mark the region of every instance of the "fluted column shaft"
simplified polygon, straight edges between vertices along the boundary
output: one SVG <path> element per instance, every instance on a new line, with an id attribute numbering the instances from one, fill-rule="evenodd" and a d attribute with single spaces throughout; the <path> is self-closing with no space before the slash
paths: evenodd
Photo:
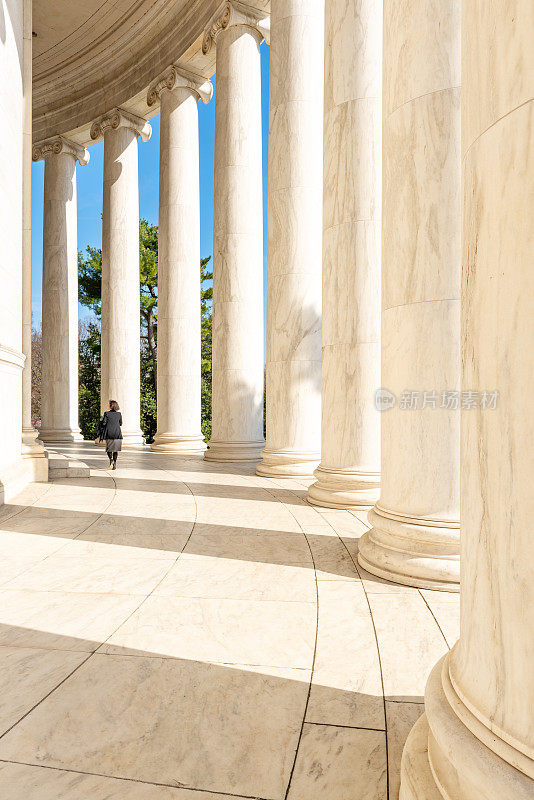
<path id="1" fill-rule="evenodd" d="M 384 3 L 383 244 L 382 315 L 382 386 L 396 397 L 396 405 L 382 413 L 382 476 L 380 500 L 368 517 L 374 528 L 360 540 L 359 563 L 373 574 L 406 584 L 457 592 L 459 577 L 459 403 L 460 352 L 459 341 L 460 307 L 460 14 L 461 0 L 419 0 L 410 3 L 388 0 Z"/>
<path id="2" fill-rule="evenodd" d="M 381 103 L 382 0 L 360 0 L 349 4 L 344 0 L 327 0 L 325 45 L 323 301 L 322 370 L 322 429 L 321 462 L 314 474 L 318 481 L 309 488 L 308 498 L 311 503 L 325 507 L 343 508 L 370 505 L 377 499 L 380 476 L 380 417 L 373 404 L 374 393 L 380 382 L 380 240 L 381 201 Z"/>
<path id="3" fill-rule="evenodd" d="M 504 0 L 473 0 L 463 4 L 462 35 L 462 79 L 463 248 L 462 259 L 462 389 L 478 393 L 481 403 L 478 409 L 463 410 L 461 424 L 461 592 L 460 639 L 449 655 L 437 665 L 428 682 L 425 697 L 425 715 L 411 732 L 403 756 L 401 800 L 452 798 L 456 800 L 531 800 L 534 796 L 534 626 L 534 540 L 532 534 L 534 514 L 534 420 L 531 407 L 534 394 L 534 272 L 532 268 L 534 201 L 534 74 L 533 63 L 534 15 L 531 3 L 519 2 L 512 7 Z"/>
<path id="4" fill-rule="evenodd" d="M 214 191 L 214 223 L 212 386 L 212 435 L 205 456 L 208 460 L 223 461 L 257 460 L 263 447 L 263 394 L 264 372 L 262 188 L 261 94 L 260 51 L 261 33 L 237 15 L 234 24 L 234 9 L 230 6 L 230 23 L 216 32 L 215 154 Z"/>
<path id="5" fill-rule="evenodd" d="M 324 50 L 324 0 L 273 0 L 271 7 L 270 62 L 269 179 L 267 251 L 267 356 L 266 379 L 266 446 L 256 472 L 261 475 L 288 477 L 312 474 L 320 459 L 321 374 L 321 292 L 323 88 L 323 59 L 317 56 Z"/>
<path id="6" fill-rule="evenodd" d="M 42 374 L 40 439 L 44 442 L 68 442 L 82 439 L 78 423 L 78 293 L 76 160 L 86 164 L 89 156 L 84 148 L 57 137 L 33 146 L 33 160 L 44 159 L 43 261 L 42 306 Z"/>
<path id="7" fill-rule="evenodd" d="M 160 150 L 158 284 L 158 350 L 157 373 L 158 427 L 152 449 L 174 452 L 197 453 L 206 449 L 201 430 L 200 269 L 200 200 L 199 195 L 198 92 L 182 75 L 169 71 L 169 87 L 165 84 L 160 91 Z"/>
<path id="8" fill-rule="evenodd" d="M 116 400 L 120 405 L 123 421 L 122 432 L 124 445 L 138 445 L 144 443 L 140 425 L 140 302 L 139 235 L 138 158 L 137 135 L 147 141 L 151 132 L 150 126 L 142 120 L 117 109 L 93 124 L 91 134 L 94 139 L 104 136 L 103 217 L 102 240 L 102 302 L 101 325 L 101 412 L 107 411 L 109 399 Z"/>

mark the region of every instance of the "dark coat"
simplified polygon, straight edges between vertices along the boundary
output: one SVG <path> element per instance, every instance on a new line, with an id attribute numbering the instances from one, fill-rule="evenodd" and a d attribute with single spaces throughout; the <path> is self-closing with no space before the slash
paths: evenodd
<path id="1" fill-rule="evenodd" d="M 105 439 L 122 439 L 121 424 L 122 426 L 122 416 L 120 411 L 106 411 L 103 416 L 103 422 L 105 425 Z"/>

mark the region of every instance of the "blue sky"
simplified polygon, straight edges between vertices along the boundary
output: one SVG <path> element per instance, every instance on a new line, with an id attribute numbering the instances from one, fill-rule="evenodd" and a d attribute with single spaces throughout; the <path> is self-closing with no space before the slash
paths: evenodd
<path id="1" fill-rule="evenodd" d="M 87 245 L 101 247 L 102 179 L 103 167 L 103 143 L 98 143 L 89 147 L 90 161 L 86 167 L 77 166 L 78 228 L 78 249 L 84 251 Z M 215 103 L 213 99 L 207 106 L 199 101 L 200 195 L 201 237 L 201 256 L 212 255 L 214 129 Z M 139 189 L 140 215 L 155 225 L 158 220 L 159 146 L 159 115 L 151 119 L 152 135 L 148 143 L 139 142 Z M 43 187 L 44 163 L 40 161 L 32 165 L 32 313 L 34 326 L 41 327 L 42 265 Z M 264 274 L 265 270 L 267 195 L 268 90 L 269 72 L 269 47 L 264 43 L 261 48 L 263 136 L 264 247 Z M 80 318 L 86 318 L 92 313 L 80 305 L 79 310 Z M 216 89 L 215 76 L 213 80 Z"/>

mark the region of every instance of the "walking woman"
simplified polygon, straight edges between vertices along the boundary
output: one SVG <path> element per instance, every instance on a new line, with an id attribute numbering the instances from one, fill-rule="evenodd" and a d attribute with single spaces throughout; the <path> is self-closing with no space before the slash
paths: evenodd
<path id="1" fill-rule="evenodd" d="M 109 410 L 105 412 L 102 421 L 104 426 L 106 442 L 106 451 L 108 456 L 111 469 L 116 470 L 118 453 L 122 448 L 122 431 L 121 433 L 122 419 L 118 402 L 114 400 L 109 400 Z"/>

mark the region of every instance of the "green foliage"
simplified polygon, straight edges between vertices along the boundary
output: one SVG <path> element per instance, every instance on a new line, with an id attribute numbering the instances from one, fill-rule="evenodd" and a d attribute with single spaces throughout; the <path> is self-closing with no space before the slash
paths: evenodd
<path id="1" fill-rule="evenodd" d="M 79 250 L 78 255 L 78 292 L 79 302 L 86 307 L 91 308 L 99 318 L 101 314 L 101 291 L 102 269 L 102 250 L 91 246 L 87 246 L 86 251 L 87 255 L 85 257 Z"/>
<path id="2" fill-rule="evenodd" d="M 141 371 L 141 395 L 140 399 L 141 409 L 141 427 L 145 439 L 147 443 L 152 443 L 157 429 L 157 411 L 156 394 L 154 374 L 154 365 L 151 352 L 146 342 L 142 341 L 141 346 L 141 359 L 140 363 Z"/>
<path id="3" fill-rule="evenodd" d="M 155 315 L 157 308 L 158 246 L 158 227 L 150 224 L 142 218 L 139 223 L 139 243 L 141 298 L 140 305 L 142 318 L 142 322 L 146 320 L 146 316 L 150 311 Z"/>
<path id="4" fill-rule="evenodd" d="M 93 439 L 96 425 L 100 415 L 100 329 L 98 323 L 92 322 L 80 323 L 79 332 L 79 424 L 84 439 Z"/>
<path id="5" fill-rule="evenodd" d="M 212 284 L 213 274 L 208 267 L 211 257 L 202 258 L 200 263 L 201 283 L 201 429 L 207 443 L 211 437 L 212 417 L 212 307 L 213 291 Z"/>
<path id="6" fill-rule="evenodd" d="M 140 220 L 139 228 L 140 282 L 140 339 L 141 389 L 141 426 L 147 443 L 153 442 L 157 424 L 156 397 L 157 362 L 157 313 L 158 227 L 150 224 L 145 220 Z M 100 410 L 100 328 L 99 321 L 87 323 L 81 328 L 79 349 L 80 367 L 79 393 L 80 425 L 84 438 L 92 438 Z M 200 299 L 201 327 L 201 378 L 202 432 L 208 441 L 211 435 L 211 371 L 212 349 L 212 274 L 208 266 L 211 256 L 200 261 L 201 288 Z M 79 291 L 79 302 L 92 310 L 99 319 L 101 312 L 102 255 L 101 249 L 88 246 L 85 253 L 78 253 Z"/>

